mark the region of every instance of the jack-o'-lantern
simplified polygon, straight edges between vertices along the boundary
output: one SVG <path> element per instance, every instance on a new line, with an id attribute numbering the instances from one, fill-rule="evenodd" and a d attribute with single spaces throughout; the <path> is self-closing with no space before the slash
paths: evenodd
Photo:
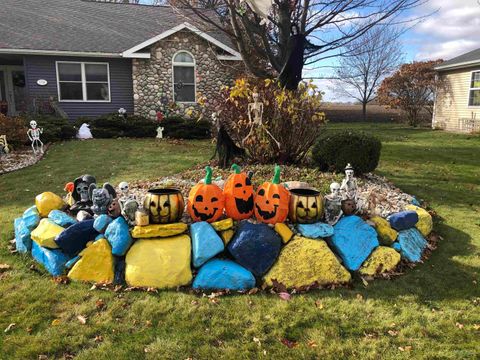
<path id="1" fill-rule="evenodd" d="M 343 214 L 347 215 L 351 215 L 355 213 L 356 209 L 356 205 L 355 200 L 351 199 L 346 199 L 341 201 L 341 207 Z"/>
<path id="2" fill-rule="evenodd" d="M 238 165 L 234 164 L 232 166 L 234 173 L 229 176 L 224 185 L 225 209 L 227 216 L 235 220 L 249 219 L 253 215 L 254 207 L 254 190 L 250 179 L 247 174 L 243 173 Z"/>
<path id="3" fill-rule="evenodd" d="M 303 224 L 319 222 L 323 214 L 323 198 L 318 190 L 302 188 L 292 189 L 291 188 L 290 193 L 289 220 L 295 223 L 305 223 Z"/>
<path id="4" fill-rule="evenodd" d="M 280 167 L 276 164 L 274 175 L 272 182 L 264 182 L 257 190 L 256 195 L 254 200 L 255 204 L 254 213 L 257 220 L 264 223 L 273 224 L 283 222 L 287 219 L 289 208 L 290 193 L 284 186 L 280 184 Z"/>
<path id="5" fill-rule="evenodd" d="M 180 190 L 173 188 L 161 188 L 159 189 L 152 189 L 148 191 L 144 201 L 144 207 L 149 215 L 149 220 L 151 224 L 160 224 L 171 223 L 179 221 L 184 211 L 184 200 Z"/>
<path id="6" fill-rule="evenodd" d="M 208 165 L 205 169 L 206 171 L 206 175 L 203 183 L 196 184 L 190 191 L 187 203 L 187 210 L 194 222 L 195 221 L 202 221 L 213 222 L 217 220 L 222 216 L 225 203 L 223 191 L 216 185 L 212 183 L 212 170 Z"/>

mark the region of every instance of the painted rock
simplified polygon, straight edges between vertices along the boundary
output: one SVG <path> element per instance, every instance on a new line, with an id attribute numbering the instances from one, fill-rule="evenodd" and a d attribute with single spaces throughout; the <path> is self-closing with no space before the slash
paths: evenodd
<path id="1" fill-rule="evenodd" d="M 229 218 L 226 219 L 211 223 L 212 227 L 217 231 L 222 231 L 230 229 L 233 227 L 233 219 Z"/>
<path id="2" fill-rule="evenodd" d="M 26 227 L 31 231 L 33 231 L 38 225 L 40 221 L 40 216 L 36 206 L 33 206 L 24 211 L 22 218 L 24 221 Z"/>
<path id="3" fill-rule="evenodd" d="M 108 226 L 113 220 L 111 217 L 105 214 L 102 214 L 97 217 L 94 220 L 93 226 L 95 230 L 99 233 L 103 234 Z"/>
<path id="4" fill-rule="evenodd" d="M 230 260 L 213 259 L 201 267 L 193 282 L 193 288 L 195 289 L 222 290 L 243 291 L 255 287 L 255 279 L 250 271 Z"/>
<path id="5" fill-rule="evenodd" d="M 118 256 L 124 256 L 132 244 L 133 240 L 130 234 L 129 227 L 126 221 L 123 217 L 118 217 L 109 224 L 105 232 L 105 237 L 109 242 L 112 248 L 112 254 Z"/>
<path id="6" fill-rule="evenodd" d="M 16 218 L 14 221 L 15 240 L 16 250 L 21 253 L 26 253 L 30 251 L 32 246 L 31 232 L 28 228 L 23 218 Z"/>
<path id="7" fill-rule="evenodd" d="M 114 261 L 113 256 L 111 253 L 111 247 L 106 239 L 101 239 L 93 243 L 85 249 L 79 254 L 80 258 L 68 273 L 68 277 L 73 280 L 100 283 L 112 283 L 114 279 Z"/>
<path id="8" fill-rule="evenodd" d="M 261 277 L 270 269 L 278 257 L 282 244 L 282 240 L 280 236 L 266 224 L 254 224 L 247 221 L 242 221 L 234 237 L 230 242 L 228 246 L 228 250 L 238 263 L 250 271 L 256 276 Z"/>
<path id="9" fill-rule="evenodd" d="M 394 249 L 390 247 L 380 246 L 376 249 L 375 249 L 369 257 L 363 264 L 359 271 L 360 274 L 365 275 L 372 276 L 380 274 L 394 270 L 400 261 L 401 257 L 399 253 Z"/>
<path id="10" fill-rule="evenodd" d="M 404 212 L 395 213 L 389 216 L 387 219 L 389 222 L 391 227 L 398 231 L 405 230 L 411 228 L 415 226 L 419 219 L 418 215 L 416 211 L 402 211 Z"/>
<path id="11" fill-rule="evenodd" d="M 432 216 L 424 209 L 420 207 L 413 205 L 407 205 L 406 208 L 408 210 L 414 211 L 418 214 L 419 219 L 415 226 L 421 233 L 424 237 L 425 237 L 429 235 L 433 228 L 433 223 Z"/>
<path id="12" fill-rule="evenodd" d="M 358 270 L 362 264 L 379 244 L 375 229 L 369 225 L 359 217 L 355 215 L 344 217 L 338 221 L 334 227 L 334 233 L 331 239 L 331 244 L 336 252 L 341 258 L 345 267 L 349 270 L 354 271 Z"/>
<path id="13" fill-rule="evenodd" d="M 343 214 L 348 215 L 354 214 L 357 208 L 356 205 L 355 200 L 351 199 L 346 199 L 341 201 L 341 209 L 343 213 Z"/>
<path id="14" fill-rule="evenodd" d="M 85 220 L 72 225 L 59 234 L 55 240 L 56 244 L 61 248 L 63 252 L 71 256 L 72 257 L 78 255 L 86 246 L 88 242 L 94 241 L 98 233 L 93 226 L 94 222 L 93 218 L 88 220 Z"/>
<path id="15" fill-rule="evenodd" d="M 349 283 L 351 279 L 351 274 L 343 267 L 338 259 L 323 240 L 316 240 L 305 238 L 300 236 L 296 236 L 283 248 L 277 261 L 264 277 L 265 284 L 268 286 L 273 286 L 273 280 L 277 281 L 289 288 L 298 288 L 304 286 L 308 286 L 317 283 L 320 285 Z"/>
<path id="16" fill-rule="evenodd" d="M 125 280 L 129 286 L 164 288 L 173 288 L 189 284 L 192 278 L 190 266 L 191 254 L 191 247 L 190 238 L 186 235 L 180 235 L 171 238 L 153 239 L 141 239 L 136 241 L 127 253 L 126 257 Z"/>
<path id="17" fill-rule="evenodd" d="M 32 255 L 34 259 L 38 262 L 53 276 L 61 276 L 65 268 L 65 264 L 70 260 L 70 257 L 58 249 L 51 250 L 46 248 L 39 245 L 35 242 L 32 243 Z"/>
<path id="18" fill-rule="evenodd" d="M 186 223 L 173 223 L 169 224 L 152 224 L 144 226 L 135 226 L 132 231 L 131 234 L 133 238 L 144 238 L 165 237 L 169 237 L 182 234 L 187 231 L 188 227 Z"/>
<path id="19" fill-rule="evenodd" d="M 417 262 L 421 261 L 421 257 L 424 250 L 427 246 L 427 242 L 419 231 L 415 228 L 409 228 L 411 229 L 401 231 L 399 232 L 397 240 L 393 245 L 394 249 L 400 251 L 402 257 L 406 259 L 411 262 Z"/>
<path id="20" fill-rule="evenodd" d="M 54 239 L 66 229 L 56 224 L 51 220 L 47 218 L 43 218 L 40 222 L 38 226 L 32 231 L 31 236 L 32 240 L 36 242 L 41 246 L 54 249 L 55 248 L 59 248 Z"/>
<path id="21" fill-rule="evenodd" d="M 297 224 L 297 230 L 305 237 L 314 239 L 331 237 L 334 233 L 334 229 L 331 225 L 320 222 L 310 224 Z"/>
<path id="22" fill-rule="evenodd" d="M 229 242 L 230 242 L 233 237 L 235 233 L 233 229 L 229 229 L 220 232 L 220 235 L 223 241 L 225 246 L 227 246 Z"/>
<path id="23" fill-rule="evenodd" d="M 222 240 L 211 225 L 206 222 L 199 222 L 191 224 L 190 228 L 192 243 L 193 266 L 197 268 L 224 250 L 224 244 Z"/>
<path id="24" fill-rule="evenodd" d="M 44 193 L 37 195 L 35 199 L 35 204 L 40 216 L 43 218 L 47 217 L 52 210 L 61 210 L 65 205 L 63 199 L 59 196 L 51 192 L 44 192 Z"/>
<path id="25" fill-rule="evenodd" d="M 277 223 L 276 225 L 275 223 L 274 229 L 280 236 L 281 237 L 284 244 L 288 243 L 292 238 L 294 234 L 293 233 L 293 232 L 286 224 L 282 223 Z"/>
<path id="26" fill-rule="evenodd" d="M 375 228 L 377 232 L 379 240 L 382 245 L 389 245 L 393 244 L 396 240 L 399 233 L 391 227 L 389 222 L 385 219 L 379 216 L 375 216 L 369 219 L 375 224 Z"/>
<path id="27" fill-rule="evenodd" d="M 65 228 L 70 226 L 78 222 L 76 219 L 70 216 L 64 212 L 59 210 L 53 210 L 49 213 L 48 218 L 58 225 L 63 227 Z"/>

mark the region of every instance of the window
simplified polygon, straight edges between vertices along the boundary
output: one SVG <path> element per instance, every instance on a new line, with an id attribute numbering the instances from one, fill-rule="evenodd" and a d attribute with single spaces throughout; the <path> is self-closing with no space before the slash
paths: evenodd
<path id="1" fill-rule="evenodd" d="M 195 64 L 193 56 L 189 53 L 185 51 L 177 52 L 173 59 L 173 84 L 174 102 L 196 102 L 195 85 Z"/>
<path id="2" fill-rule="evenodd" d="M 470 89 L 469 94 L 469 106 L 480 106 L 480 71 L 475 71 L 477 72 L 472 72 L 471 77 Z"/>
<path id="3" fill-rule="evenodd" d="M 63 62 L 57 62 L 57 74 L 59 101 L 102 102 L 110 102 L 110 90 L 109 67 L 108 63 Z"/>

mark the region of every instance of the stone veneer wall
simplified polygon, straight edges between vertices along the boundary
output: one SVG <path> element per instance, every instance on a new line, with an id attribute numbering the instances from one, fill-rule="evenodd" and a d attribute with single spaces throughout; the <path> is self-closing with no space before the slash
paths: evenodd
<path id="1" fill-rule="evenodd" d="M 217 60 L 217 47 L 186 29 L 170 36 L 151 46 L 151 59 L 133 59 L 133 85 L 135 114 L 155 119 L 157 110 L 161 109 L 161 98 L 166 96 L 169 102 L 173 102 L 172 60 L 175 53 L 182 50 L 190 52 L 195 57 L 196 71 L 196 86 L 197 96 L 202 95 L 210 100 L 219 94 L 220 88 L 224 85 L 231 85 L 240 73 L 243 65 L 240 61 Z M 184 113 L 191 108 L 199 111 L 199 104 L 178 104 L 177 113 Z"/>

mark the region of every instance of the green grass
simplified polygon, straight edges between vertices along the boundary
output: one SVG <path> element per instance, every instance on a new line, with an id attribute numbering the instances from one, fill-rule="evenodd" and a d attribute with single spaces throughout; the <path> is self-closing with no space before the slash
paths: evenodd
<path id="1" fill-rule="evenodd" d="M 0 359 L 36 359 L 40 353 L 54 359 L 74 354 L 77 359 L 141 359 L 282 358 L 433 359 L 474 359 L 480 357 L 480 331 L 474 328 L 480 324 L 479 270 L 480 266 L 480 137 L 385 125 L 330 125 L 332 129 L 349 128 L 362 129 L 376 134 L 383 140 L 383 151 L 378 173 L 386 176 L 404 190 L 426 201 L 444 219 L 435 225 L 443 239 L 429 261 L 390 281 L 377 279 L 366 287 L 357 281 L 352 289 L 320 290 L 296 296 L 287 303 L 275 295 L 265 294 L 220 297 L 218 303 L 191 294 L 163 291 L 158 293 L 89 291 L 89 286 L 81 284 L 57 285 L 47 275 L 28 270 L 33 261 L 28 256 L 10 255 L 6 245 L 13 236 L 12 220 L 33 202 L 34 194 L 47 190 L 61 192 L 64 183 L 85 172 L 95 174 L 100 182 L 155 178 L 175 173 L 210 157 L 212 148 L 208 142 L 190 142 L 180 145 L 169 145 L 148 140 L 109 140 L 56 144 L 41 162 L 35 166 L 0 177 L 0 228 L 1 234 L 0 263 L 8 263 L 14 268 L 0 277 Z M 286 347 L 280 339 L 288 339 L 298 344 L 292 348 Z M 81 314 L 88 317 L 87 325 L 81 325 L 76 317 Z M 102 298 L 107 306 L 104 310 L 97 309 L 95 303 Z M 12 322 L 17 326 L 6 334 L 2 331 Z M 95 342 L 95 336 L 102 336 L 103 342 Z M 56 318 L 60 323 L 57 327 L 51 324 Z"/>

